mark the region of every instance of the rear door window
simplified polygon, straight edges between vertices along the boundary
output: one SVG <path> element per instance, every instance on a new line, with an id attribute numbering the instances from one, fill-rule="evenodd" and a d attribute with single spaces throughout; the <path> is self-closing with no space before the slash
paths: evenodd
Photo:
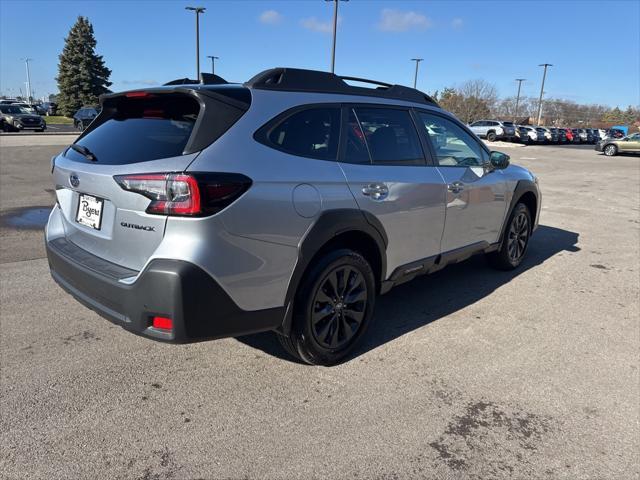
<path id="1" fill-rule="evenodd" d="M 346 145 L 344 159 L 342 159 L 347 163 L 362 164 L 367 164 L 371 163 L 370 156 L 364 133 L 360 125 L 356 115 L 353 109 L 349 109 L 348 119 L 346 127 Z"/>
<path id="2" fill-rule="evenodd" d="M 309 107 L 288 116 L 274 127 L 269 130 L 266 136 L 267 144 L 287 153 L 300 156 L 328 160 L 335 160 L 337 155 L 338 143 L 340 128 L 340 115 L 341 111 L 339 107 Z"/>
<path id="3" fill-rule="evenodd" d="M 373 164 L 388 165 L 424 165 L 425 161 L 418 135 L 409 111 L 403 109 L 364 107 L 353 108 L 362 132 Z"/>

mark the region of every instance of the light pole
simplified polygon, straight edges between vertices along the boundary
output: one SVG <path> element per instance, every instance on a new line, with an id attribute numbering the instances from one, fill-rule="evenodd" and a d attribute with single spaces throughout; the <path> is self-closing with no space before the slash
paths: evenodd
<path id="1" fill-rule="evenodd" d="M 539 125 L 541 121 L 542 107 L 542 101 L 546 76 L 547 68 L 554 65 L 547 63 L 538 65 L 544 67 L 543 79 L 542 82 L 539 99 L 537 117 L 537 125 Z"/>
<path id="2" fill-rule="evenodd" d="M 333 31 L 332 55 L 331 58 L 331 73 L 334 73 L 335 69 L 335 62 L 336 40 L 337 32 L 338 10 L 338 2 L 343 1 L 345 2 L 349 0 L 326 0 L 334 3 Z"/>
<path id="3" fill-rule="evenodd" d="M 194 11 L 196 15 L 196 65 L 197 75 L 196 79 L 199 79 L 200 75 L 200 70 L 199 47 L 199 15 L 205 12 L 206 8 L 204 7 L 185 7 L 186 10 Z"/>
<path id="4" fill-rule="evenodd" d="M 31 90 L 30 75 L 29 62 L 34 60 L 30 58 L 24 58 L 25 63 L 26 67 L 27 79 L 27 101 L 31 106 Z"/>
<path id="5" fill-rule="evenodd" d="M 413 88 L 415 89 L 417 85 L 417 80 L 418 74 L 419 62 L 423 61 L 425 59 L 421 58 L 412 58 L 411 61 L 415 61 L 416 62 L 415 69 L 414 80 L 413 84 Z"/>
<path id="6" fill-rule="evenodd" d="M 220 58 L 217 56 L 213 56 L 209 55 L 206 57 L 211 59 L 212 69 L 212 74 L 215 74 L 215 60 L 217 60 Z"/>
<path id="7" fill-rule="evenodd" d="M 517 121 L 519 105 L 519 101 L 521 89 L 521 83 L 527 79 L 519 78 L 515 80 L 518 82 L 518 89 L 516 103 L 515 107 L 514 122 L 516 122 Z"/>

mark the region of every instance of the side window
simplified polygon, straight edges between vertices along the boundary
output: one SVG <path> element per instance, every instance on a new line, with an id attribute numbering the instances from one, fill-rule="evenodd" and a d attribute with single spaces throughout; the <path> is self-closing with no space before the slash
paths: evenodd
<path id="1" fill-rule="evenodd" d="M 286 118 L 280 123 L 269 131 L 267 138 L 272 145 L 288 153 L 301 156 L 328 160 L 336 159 L 340 126 L 340 109 L 336 107 L 318 107 L 300 111 Z"/>
<path id="2" fill-rule="evenodd" d="M 344 160 L 346 163 L 363 164 L 370 164 L 371 162 L 369 153 L 364 134 L 353 109 L 350 109 L 346 128 L 346 147 Z"/>
<path id="3" fill-rule="evenodd" d="M 373 164 L 390 165 L 424 165 L 424 158 L 418 135 L 408 110 L 393 109 L 385 108 L 357 107 L 354 110 L 361 127 Z"/>
<path id="4" fill-rule="evenodd" d="M 424 112 L 418 112 L 435 151 L 436 159 L 440 166 L 480 166 L 489 158 L 485 151 L 472 136 L 467 133 L 464 129 L 452 121 L 440 116 Z"/>

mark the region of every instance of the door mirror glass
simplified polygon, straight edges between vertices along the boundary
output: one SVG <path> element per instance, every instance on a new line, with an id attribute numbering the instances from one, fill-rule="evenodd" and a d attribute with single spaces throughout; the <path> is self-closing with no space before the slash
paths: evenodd
<path id="1" fill-rule="evenodd" d="M 506 154 L 496 151 L 492 151 L 490 157 L 490 166 L 494 169 L 504 169 L 508 167 L 510 162 L 510 157 Z"/>

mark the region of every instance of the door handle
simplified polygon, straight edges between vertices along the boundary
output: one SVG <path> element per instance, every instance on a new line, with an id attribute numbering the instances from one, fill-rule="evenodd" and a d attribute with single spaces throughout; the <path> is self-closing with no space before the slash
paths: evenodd
<path id="1" fill-rule="evenodd" d="M 449 191 L 453 193 L 459 193 L 464 190 L 464 185 L 462 182 L 456 181 L 452 183 L 447 185 L 448 192 Z"/>
<path id="2" fill-rule="evenodd" d="M 381 183 L 373 183 L 363 186 L 362 191 L 363 195 L 371 197 L 374 200 L 382 200 L 387 197 L 389 192 L 388 188 L 385 184 Z"/>

